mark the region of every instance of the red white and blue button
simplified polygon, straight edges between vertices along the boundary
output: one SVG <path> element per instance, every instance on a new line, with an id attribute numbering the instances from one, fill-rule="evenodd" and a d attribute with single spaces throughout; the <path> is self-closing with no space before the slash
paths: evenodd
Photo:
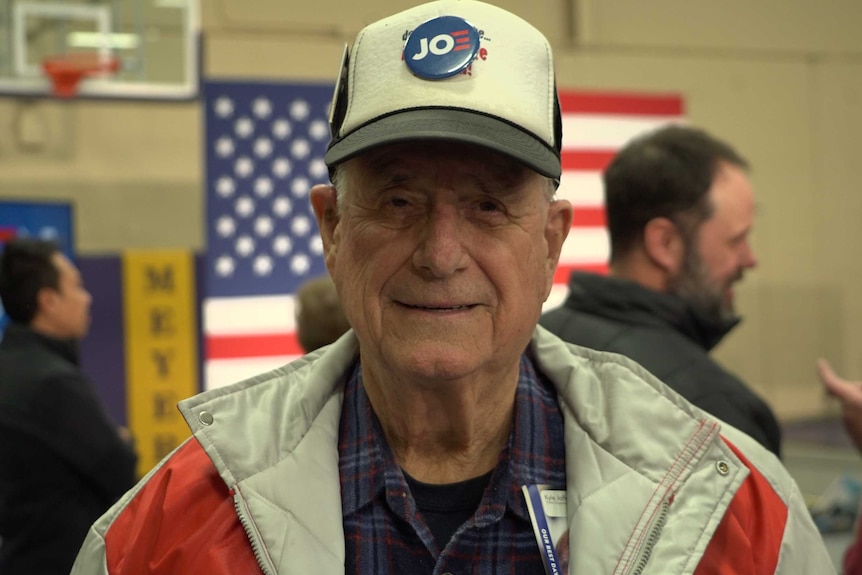
<path id="1" fill-rule="evenodd" d="M 478 30 L 462 18 L 453 16 L 441 16 L 428 21 L 417 27 L 410 35 L 404 47 L 404 60 L 411 72 L 421 78 L 432 80 L 444 79 L 458 74 L 470 66 L 479 49 L 480 39 Z"/>

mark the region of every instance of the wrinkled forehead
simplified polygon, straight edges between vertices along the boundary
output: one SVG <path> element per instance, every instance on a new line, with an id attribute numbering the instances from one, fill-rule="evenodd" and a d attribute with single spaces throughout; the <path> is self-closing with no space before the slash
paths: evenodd
<path id="1" fill-rule="evenodd" d="M 480 180 L 490 187 L 501 189 L 516 189 L 542 180 L 542 176 L 524 165 L 508 156 L 474 145 L 455 142 L 423 142 L 419 141 L 376 148 L 361 155 L 347 164 L 353 164 L 358 175 L 364 179 L 381 180 L 395 179 L 400 180 L 415 178 L 431 172 L 450 176 L 456 176 Z"/>

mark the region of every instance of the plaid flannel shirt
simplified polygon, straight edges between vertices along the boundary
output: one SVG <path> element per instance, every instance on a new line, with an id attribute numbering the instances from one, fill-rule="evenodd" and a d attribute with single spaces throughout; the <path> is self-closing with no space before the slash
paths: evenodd
<path id="1" fill-rule="evenodd" d="M 360 364 L 355 365 L 346 387 L 339 432 L 339 464 L 346 552 L 346 573 L 368 575 L 409 574 L 544 575 L 545 571 L 521 488 L 525 484 L 566 485 L 563 420 L 553 387 L 534 367 L 527 355 L 521 357 L 512 431 L 474 516 L 459 528 L 444 549 L 440 549 L 418 511 L 405 479 L 388 446 L 379 421 L 373 411 L 363 386 Z"/>

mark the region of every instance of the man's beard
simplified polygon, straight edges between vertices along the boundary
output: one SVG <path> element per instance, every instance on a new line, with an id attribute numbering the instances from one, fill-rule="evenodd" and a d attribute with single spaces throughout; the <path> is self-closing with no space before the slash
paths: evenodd
<path id="1" fill-rule="evenodd" d="M 730 288 L 732 283 L 742 278 L 742 272 L 738 271 L 736 275 L 728 284 L 718 283 L 710 279 L 708 269 L 697 251 L 691 242 L 687 242 L 683 264 L 678 274 L 670 279 L 668 291 L 686 301 L 704 318 L 716 324 L 721 324 L 736 320 L 737 316 L 731 298 L 726 299 L 725 295 Z"/>

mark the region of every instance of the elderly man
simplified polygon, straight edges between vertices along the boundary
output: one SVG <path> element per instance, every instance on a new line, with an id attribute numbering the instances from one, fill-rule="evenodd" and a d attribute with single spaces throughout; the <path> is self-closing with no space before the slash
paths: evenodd
<path id="1" fill-rule="evenodd" d="M 480 2 L 444 0 L 416 7 L 371 25 L 361 32 L 344 62 L 333 110 L 333 139 L 326 157 L 334 184 L 313 188 L 311 198 L 321 231 L 326 260 L 353 330 L 329 347 L 274 372 L 185 401 L 181 407 L 195 435 L 94 526 L 73 573 L 337 573 L 358 574 L 411 573 L 543 574 L 546 568 L 560 570 L 560 558 L 537 522 L 542 505 L 528 507 L 521 488 L 539 485 L 557 487 L 553 512 L 567 519 L 569 558 L 570 573 L 829 573 L 832 566 L 795 485 L 778 461 L 745 435 L 710 420 L 631 361 L 570 346 L 536 326 L 572 216 L 570 203 L 552 198 L 560 172 L 560 123 L 550 46 L 536 29 L 504 10 Z"/>

